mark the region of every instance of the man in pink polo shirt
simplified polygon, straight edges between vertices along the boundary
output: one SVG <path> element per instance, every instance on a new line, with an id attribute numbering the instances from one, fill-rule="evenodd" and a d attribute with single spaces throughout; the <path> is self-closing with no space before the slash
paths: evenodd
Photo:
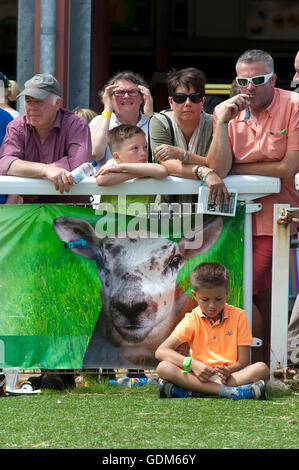
<path id="1" fill-rule="evenodd" d="M 59 82 L 50 74 L 45 73 L 36 75 L 25 83 L 24 91 L 19 96 L 25 96 L 25 114 L 13 120 L 7 128 L 6 135 L 3 141 L 0 152 L 0 175 L 6 175 L 39 178 L 46 178 L 53 182 L 55 189 L 61 193 L 68 192 L 73 183 L 71 171 L 89 159 L 91 152 L 91 141 L 89 128 L 86 120 L 62 107 L 62 94 Z"/>
<path id="2" fill-rule="evenodd" d="M 237 76 L 236 80 L 241 92 L 217 106 L 214 112 L 214 134 L 208 157 L 208 164 L 222 178 L 229 174 L 251 174 L 276 177 L 281 178 L 281 193 L 261 198 L 262 210 L 253 215 L 253 290 L 254 298 L 253 319 L 253 335 L 264 339 L 263 361 L 269 362 L 270 325 L 270 298 L 272 255 L 273 217 L 273 203 L 287 203 L 298 207 L 298 193 L 295 189 L 294 175 L 299 171 L 299 95 L 291 91 L 275 88 L 276 76 L 272 57 L 266 52 L 259 50 L 249 50 L 240 56 L 236 65 Z M 296 226 L 292 223 L 291 234 L 295 234 Z"/>

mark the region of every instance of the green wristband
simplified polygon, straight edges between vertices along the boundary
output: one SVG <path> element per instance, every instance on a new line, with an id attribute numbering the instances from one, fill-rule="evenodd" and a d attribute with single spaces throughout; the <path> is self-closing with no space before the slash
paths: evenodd
<path id="1" fill-rule="evenodd" d="M 183 366 L 185 370 L 182 371 L 182 373 L 187 373 L 191 372 L 191 369 L 189 369 L 192 359 L 192 357 L 188 356 L 189 357 L 185 357 L 183 361 Z"/>

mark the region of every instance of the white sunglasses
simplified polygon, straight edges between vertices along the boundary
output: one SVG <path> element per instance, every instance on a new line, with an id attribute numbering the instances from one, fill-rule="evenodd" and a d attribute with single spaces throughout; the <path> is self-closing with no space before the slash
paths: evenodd
<path id="1" fill-rule="evenodd" d="M 241 87 L 246 87 L 251 83 L 256 87 L 263 85 L 268 82 L 273 75 L 273 73 L 268 73 L 270 74 L 256 76 L 251 78 L 236 77 L 236 81 L 238 86 Z"/>

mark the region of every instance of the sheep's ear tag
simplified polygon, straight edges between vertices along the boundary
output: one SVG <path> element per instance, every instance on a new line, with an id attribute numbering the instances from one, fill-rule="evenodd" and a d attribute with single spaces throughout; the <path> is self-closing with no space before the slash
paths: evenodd
<path id="1" fill-rule="evenodd" d="M 79 239 L 74 241 L 64 243 L 66 247 L 71 249 L 74 248 L 78 248 L 83 247 L 87 245 L 87 241 L 82 238 Z"/>

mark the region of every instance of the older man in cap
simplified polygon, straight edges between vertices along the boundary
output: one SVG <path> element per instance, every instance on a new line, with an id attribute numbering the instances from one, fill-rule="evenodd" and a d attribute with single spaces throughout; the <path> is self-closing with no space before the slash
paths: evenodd
<path id="1" fill-rule="evenodd" d="M 91 152 L 91 143 L 89 127 L 84 119 L 62 107 L 62 96 L 60 84 L 52 75 L 46 73 L 35 75 L 25 83 L 24 89 L 19 96 L 25 96 L 25 114 L 15 119 L 8 125 L 5 137 L 0 152 L 0 175 L 40 178 L 46 178 L 53 182 L 54 186 L 61 194 L 69 191 L 73 181 L 70 171 L 89 159 Z M 39 196 L 38 202 L 46 202 L 53 200 L 48 196 L 42 201 Z"/>

